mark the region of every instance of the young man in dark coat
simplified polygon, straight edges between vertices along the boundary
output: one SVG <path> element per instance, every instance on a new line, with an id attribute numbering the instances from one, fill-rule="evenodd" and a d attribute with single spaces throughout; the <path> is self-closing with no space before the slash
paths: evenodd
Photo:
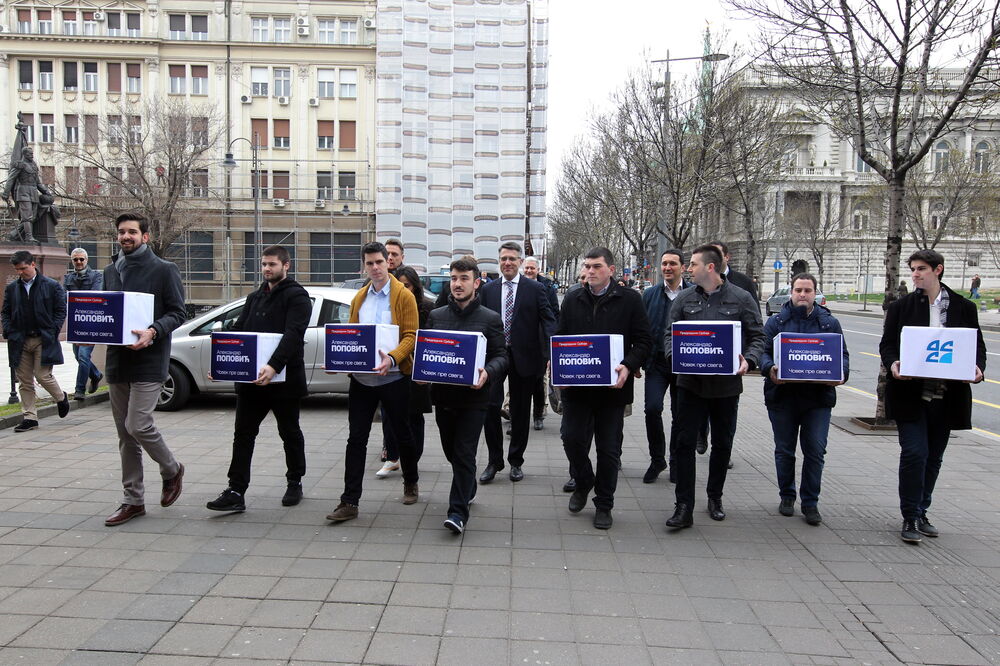
<path id="1" fill-rule="evenodd" d="M 649 322 L 640 296 L 636 291 L 617 285 L 612 281 L 615 271 L 613 255 L 607 248 L 598 247 L 590 250 L 584 257 L 584 270 L 588 279 L 583 288 L 565 294 L 555 335 L 604 334 L 622 334 L 624 358 L 617 368 L 618 382 L 614 387 L 575 387 L 562 389 L 563 412 L 561 429 L 564 447 L 576 484 L 568 506 L 570 512 L 578 513 L 585 507 L 591 489 L 595 490 L 594 504 L 595 508 L 594 527 L 608 530 L 613 524 L 612 512 L 622 449 L 623 425 L 625 406 L 632 403 L 634 377 L 646 361 L 652 347 Z M 597 451 L 596 475 L 589 456 L 592 439 Z"/>
<path id="2" fill-rule="evenodd" d="M 247 298 L 240 316 L 233 327 L 233 331 L 282 334 L 280 342 L 252 384 L 236 383 L 237 399 L 232 459 L 229 469 L 229 486 L 214 500 L 207 503 L 208 510 L 240 512 L 245 510 L 245 494 L 250 482 L 252 456 L 260 425 L 269 412 L 273 412 L 285 453 L 287 489 L 281 501 L 283 506 L 298 505 L 303 495 L 301 480 L 306 470 L 304 439 L 299 423 L 300 399 L 308 394 L 303 354 L 305 334 L 313 305 L 307 292 L 300 284 L 288 277 L 291 259 L 286 248 L 277 245 L 263 249 L 261 267 L 264 283 Z M 274 383 L 270 380 L 284 369 L 286 373 L 285 381 Z"/>
<path id="3" fill-rule="evenodd" d="M 971 429 L 972 393 L 968 382 L 911 378 L 900 375 L 900 339 L 903 326 L 957 327 L 977 329 L 976 374 L 972 383 L 983 382 L 987 354 L 975 305 L 941 282 L 944 261 L 941 254 L 932 250 L 920 250 L 909 256 L 908 263 L 915 288 L 913 292 L 893 302 L 886 313 L 883 335 L 879 346 L 882 363 L 888 373 L 885 396 L 886 415 L 896 421 L 900 447 L 899 484 L 900 507 L 903 520 L 901 537 L 905 542 L 920 543 L 922 536 L 937 537 L 939 532 L 929 521 L 927 513 L 948 441 L 952 430 Z"/>
<path id="4" fill-rule="evenodd" d="M 56 281 L 38 272 L 33 254 L 25 250 L 18 250 L 9 258 L 19 278 L 6 285 L 2 313 L 3 333 L 8 342 L 9 366 L 16 369 L 23 420 L 13 431 L 24 432 L 38 427 L 35 385 L 36 380 L 57 401 L 59 417 L 65 417 L 69 412 L 69 399 L 52 374 L 52 366 L 64 363 L 58 335 L 66 318 L 66 299 L 64 290 Z"/>
<path id="5" fill-rule="evenodd" d="M 109 386 L 111 407 L 119 438 L 124 498 L 119 508 L 104 521 L 107 526 L 115 526 L 144 515 L 143 450 L 158 464 L 163 482 L 160 503 L 164 508 L 172 505 L 181 494 L 184 466 L 177 461 L 155 425 L 153 415 L 164 381 L 168 378 L 172 331 L 185 321 L 186 313 L 183 287 L 178 266 L 156 256 L 149 246 L 149 221 L 139 213 L 124 213 L 116 219 L 117 239 L 121 251 L 104 270 L 104 285 L 107 290 L 152 293 L 154 297 L 153 321 L 145 328 L 131 331 L 140 338 L 129 346 L 108 346 L 105 373 Z"/>

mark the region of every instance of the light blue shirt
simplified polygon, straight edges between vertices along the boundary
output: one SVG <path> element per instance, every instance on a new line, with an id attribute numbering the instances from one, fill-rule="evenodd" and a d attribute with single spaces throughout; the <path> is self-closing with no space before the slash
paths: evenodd
<path id="1" fill-rule="evenodd" d="M 359 323 L 378 324 L 393 324 L 390 304 L 390 296 L 391 280 L 387 280 L 384 286 L 378 290 L 374 289 L 374 284 L 369 285 L 365 299 L 358 310 Z M 392 365 L 387 375 L 357 373 L 352 375 L 361 384 L 372 387 L 386 384 L 397 380 L 402 377 L 394 361 L 391 361 Z"/>

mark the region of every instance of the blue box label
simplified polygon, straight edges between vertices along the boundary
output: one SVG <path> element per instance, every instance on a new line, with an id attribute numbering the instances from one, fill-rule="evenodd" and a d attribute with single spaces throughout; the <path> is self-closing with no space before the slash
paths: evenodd
<path id="1" fill-rule="evenodd" d="M 67 316 L 69 336 L 73 341 L 81 343 L 120 343 L 122 335 L 122 323 L 124 319 L 124 293 L 119 292 L 77 294 L 69 292 L 67 300 Z"/>
<path id="2" fill-rule="evenodd" d="M 372 372 L 375 366 L 373 362 L 374 356 L 373 352 L 376 348 L 376 328 L 372 326 L 359 327 L 350 325 L 335 325 L 327 324 L 325 331 L 325 370 L 329 372 Z"/>
<path id="3" fill-rule="evenodd" d="M 735 374 L 738 368 L 737 359 L 740 350 L 737 346 L 738 335 L 734 335 L 734 327 L 732 323 L 690 322 L 674 322 L 671 334 L 671 348 L 672 372 L 679 374 L 713 374 L 728 375 Z"/>
<path id="4" fill-rule="evenodd" d="M 416 343 L 412 379 L 418 381 L 467 385 L 474 385 L 478 379 L 477 359 L 485 354 L 485 338 L 478 334 L 465 334 L 457 332 L 429 330 L 418 330 Z"/>
<path id="5" fill-rule="evenodd" d="M 551 361 L 553 384 L 559 386 L 604 386 L 616 383 L 612 379 L 613 371 L 620 361 L 612 358 L 612 341 L 609 335 L 580 335 L 576 336 L 554 336 L 551 341 Z"/>
<path id="6" fill-rule="evenodd" d="M 258 375 L 257 356 L 257 343 L 256 336 L 250 335 L 244 336 L 234 333 L 212 334 L 211 349 L 211 373 L 214 381 L 252 382 L 256 380 Z"/>
<path id="7" fill-rule="evenodd" d="M 805 334 L 781 332 L 775 338 L 775 357 L 778 368 L 778 379 L 796 381 L 841 381 L 843 377 L 843 347 L 842 336 L 838 334 Z"/>

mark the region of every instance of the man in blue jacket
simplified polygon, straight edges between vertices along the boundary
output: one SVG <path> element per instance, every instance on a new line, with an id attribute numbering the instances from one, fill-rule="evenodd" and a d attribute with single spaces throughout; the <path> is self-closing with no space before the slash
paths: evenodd
<path id="1" fill-rule="evenodd" d="M 764 377 L 764 398 L 773 430 L 776 472 L 780 499 L 779 512 L 784 516 L 793 516 L 796 496 L 795 479 L 795 455 L 797 438 L 801 447 L 803 459 L 799 492 L 802 514 L 809 525 L 818 525 L 822 522 L 818 502 L 832 408 L 836 403 L 836 386 L 847 381 L 849 370 L 849 356 L 845 340 L 843 347 L 843 382 L 791 382 L 779 380 L 773 356 L 773 340 L 778 333 L 833 333 L 843 335 L 840 323 L 825 307 L 815 304 L 817 285 L 815 277 L 808 273 L 800 273 L 792 278 L 791 297 L 779 312 L 768 319 L 764 329 L 765 343 L 760 366 L 761 373 Z"/>
<path id="2" fill-rule="evenodd" d="M 103 274 L 88 266 L 88 253 L 82 248 L 74 248 L 71 253 L 71 261 L 73 265 L 73 270 L 67 272 L 63 280 L 63 286 L 66 291 L 97 291 L 103 289 Z M 94 348 L 93 344 L 73 344 L 73 353 L 78 363 L 78 369 L 75 387 L 74 399 L 83 400 L 86 392 L 95 393 L 103 375 L 90 360 Z"/>

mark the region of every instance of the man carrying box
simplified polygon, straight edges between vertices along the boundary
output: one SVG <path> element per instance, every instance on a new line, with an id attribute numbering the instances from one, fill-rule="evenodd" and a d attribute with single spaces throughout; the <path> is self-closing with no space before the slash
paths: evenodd
<path id="1" fill-rule="evenodd" d="M 345 456 L 345 488 L 338 506 L 327 516 L 328 520 L 338 523 L 356 518 L 362 491 L 367 444 L 375 411 L 381 401 L 386 436 L 394 438 L 399 452 L 403 478 L 403 504 L 409 505 L 418 502 L 418 463 L 421 452 L 416 449 L 408 423 L 409 388 L 416 329 L 418 325 L 418 308 L 412 293 L 390 274 L 387 249 L 381 242 L 371 242 L 361 248 L 364 267 L 370 282 L 357 292 L 351 303 L 349 323 L 396 324 L 399 330 L 399 344 L 387 355 L 380 350 L 381 362 L 372 374 L 352 373 L 349 388 L 349 432 Z"/>
<path id="2" fill-rule="evenodd" d="M 469 505 L 476 495 L 476 453 L 490 398 L 491 383 L 496 382 L 502 383 L 508 364 L 502 319 L 499 314 L 483 306 L 476 294 L 480 284 L 478 264 L 473 260 L 464 257 L 450 264 L 450 295 L 448 305 L 434 309 L 428 316 L 427 328 L 451 331 L 463 331 L 483 334 L 486 338 L 485 366 L 477 369 L 479 377 L 473 386 L 465 386 L 435 383 L 431 388 L 431 395 L 444 453 L 453 470 L 448 513 L 443 526 L 456 534 L 462 534 L 469 519 Z"/>
<path id="3" fill-rule="evenodd" d="M 584 268 L 587 281 L 581 289 L 567 293 L 563 299 L 556 335 L 619 334 L 623 336 L 623 361 L 614 369 L 618 377 L 617 383 L 610 387 L 568 387 L 562 389 L 563 408 L 561 433 L 564 447 L 576 484 L 568 506 L 570 512 L 578 513 L 585 507 L 591 489 L 595 490 L 594 504 L 595 508 L 594 528 L 609 529 L 613 524 L 612 512 L 621 456 L 625 405 L 632 403 L 634 375 L 640 371 L 650 352 L 652 345 L 649 322 L 640 296 L 636 291 L 612 283 L 615 270 L 613 255 L 607 248 L 595 247 L 584 256 Z M 589 455 L 592 439 L 597 451 L 596 475 Z"/>
<path id="4" fill-rule="evenodd" d="M 156 256 L 149 247 L 149 220 L 136 213 L 124 213 L 116 219 L 117 239 L 121 251 L 104 270 L 104 285 L 107 290 L 141 292 L 154 294 L 153 320 L 147 328 L 132 331 L 139 339 L 129 346 L 108 345 L 105 373 L 108 382 L 112 413 L 118 431 L 124 493 L 123 504 L 104 521 L 107 526 L 116 526 L 145 514 L 142 452 L 146 452 L 159 466 L 163 482 L 160 503 L 164 508 L 173 504 L 181 494 L 184 468 L 174 457 L 155 425 L 153 415 L 164 381 L 168 378 L 172 332 L 186 320 L 183 284 L 177 266 Z"/>
<path id="5" fill-rule="evenodd" d="M 725 520 L 722 498 L 736 426 L 739 397 L 742 391 L 742 376 L 758 365 L 765 344 L 758 303 L 749 292 L 724 279 L 718 270 L 724 263 L 719 251 L 714 245 L 702 245 L 693 251 L 689 268 L 695 286 L 682 291 L 671 307 L 666 325 L 664 346 L 668 364 L 672 362 L 672 324 L 681 321 L 731 321 L 740 323 L 742 349 L 736 373 L 729 375 L 677 374 L 677 413 L 680 420 L 678 432 L 680 439 L 676 452 L 677 476 L 675 513 L 665 522 L 668 528 L 683 528 L 692 526 L 696 475 L 695 450 L 699 433 L 707 416 L 711 424 L 712 451 L 710 457 L 707 490 L 709 515 L 714 520 Z"/>
<path id="6" fill-rule="evenodd" d="M 245 494 L 250 482 L 253 451 L 261 423 L 269 412 L 273 412 L 285 454 L 287 489 L 281 501 L 283 506 L 298 505 L 303 495 L 301 480 L 306 470 L 304 439 L 299 423 L 300 399 L 308 394 L 303 354 L 305 333 L 309 323 L 312 303 L 305 289 L 289 277 L 290 255 L 286 248 L 276 245 L 262 250 L 261 268 L 264 284 L 247 297 L 241 313 L 230 332 L 281 333 L 281 340 L 253 383 L 235 383 L 237 398 L 232 458 L 228 473 L 229 485 L 216 499 L 208 502 L 207 508 L 214 511 L 241 512 L 245 510 Z M 270 381 L 285 369 L 285 381 L 276 384 Z"/>
<path id="7" fill-rule="evenodd" d="M 777 314 L 770 317 L 764 328 L 765 342 L 760 367 L 764 380 L 764 398 L 773 430 L 776 472 L 780 499 L 779 512 L 784 516 L 793 516 L 796 496 L 795 481 L 795 462 L 796 440 L 800 441 L 803 458 L 800 489 L 801 509 L 806 523 L 818 526 L 823 521 L 817 508 L 832 408 L 837 399 L 835 386 L 847 381 L 849 369 L 848 349 L 842 339 L 842 381 L 828 382 L 790 382 L 779 379 L 772 346 L 775 337 L 781 333 L 816 334 L 843 334 L 840 323 L 825 307 L 815 304 L 817 283 L 815 277 L 808 273 L 800 273 L 792 278 L 791 297 Z"/>
<path id="8" fill-rule="evenodd" d="M 975 305 L 941 282 L 944 259 L 939 252 L 924 249 L 914 253 L 907 259 L 915 289 L 909 294 L 891 304 L 886 314 L 883 335 L 879 346 L 882 364 L 888 372 L 885 396 L 886 415 L 896 421 L 900 447 L 899 482 L 900 507 L 903 520 L 901 537 L 905 542 L 920 543 L 922 536 L 937 537 L 939 532 L 929 521 L 927 513 L 951 430 L 971 429 L 972 395 L 968 381 L 911 378 L 900 374 L 901 338 L 903 326 L 921 326 L 976 329 L 976 365 L 972 384 L 983 381 L 986 364 L 986 349 Z"/>

